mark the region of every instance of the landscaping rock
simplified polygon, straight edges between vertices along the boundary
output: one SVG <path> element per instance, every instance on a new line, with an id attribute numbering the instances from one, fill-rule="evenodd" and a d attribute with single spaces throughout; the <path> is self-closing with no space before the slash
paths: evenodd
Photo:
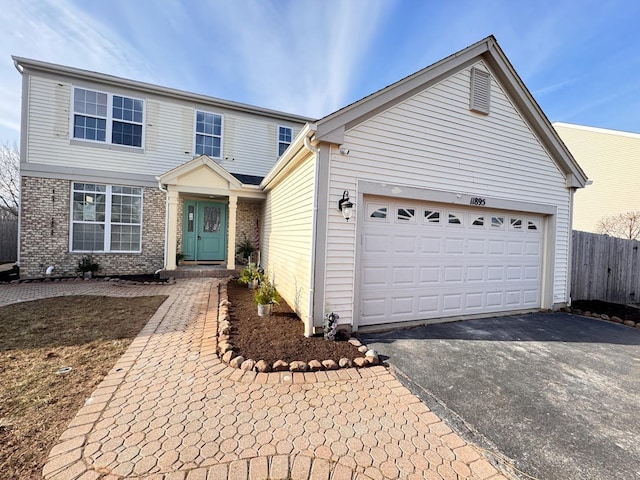
<path id="1" fill-rule="evenodd" d="M 218 330 L 219 334 L 226 334 L 226 335 L 230 334 L 231 327 L 229 322 L 227 321 L 223 321 L 219 323 Z"/>
<path id="2" fill-rule="evenodd" d="M 348 342 L 356 347 L 359 347 L 363 344 L 356 338 L 350 338 L 348 341 Z"/>
<path id="3" fill-rule="evenodd" d="M 577 315 L 582 315 L 582 310 L 578 309 L 573 309 L 572 312 Z"/>
<path id="4" fill-rule="evenodd" d="M 368 350 L 365 354 L 365 358 L 369 363 L 373 365 L 377 365 L 380 363 L 378 353 L 374 350 Z"/>
<path id="5" fill-rule="evenodd" d="M 220 334 L 218 337 L 219 342 L 228 342 L 230 338 L 230 337 L 228 334 Z"/>
<path id="6" fill-rule="evenodd" d="M 244 357 L 240 356 L 235 356 L 237 357 L 232 358 L 230 362 L 229 363 L 230 366 L 234 368 L 240 368 L 242 364 L 245 360 Z"/>
<path id="7" fill-rule="evenodd" d="M 282 360 L 277 360 L 273 365 L 273 370 L 277 372 L 284 371 L 288 371 L 289 369 L 289 364 L 286 362 Z"/>
<path id="8" fill-rule="evenodd" d="M 362 346 L 358 347 L 358 351 L 361 353 L 366 353 L 368 351 L 368 347 L 364 346 L 366 345 L 360 345 Z"/>
<path id="9" fill-rule="evenodd" d="M 253 371 L 256 364 L 256 362 L 255 361 L 251 359 L 247 359 L 240 365 L 240 369 L 246 371 Z"/>
<path id="10" fill-rule="evenodd" d="M 220 301 L 219 305 L 220 307 L 229 306 L 231 305 L 231 301 L 230 303 L 227 299 L 224 299 Z"/>
<path id="11" fill-rule="evenodd" d="M 590 311 L 586 311 L 581 315 L 588 317 L 592 316 L 591 315 L 591 312 Z"/>
<path id="12" fill-rule="evenodd" d="M 269 372 L 271 369 L 270 365 L 265 361 L 264 360 L 260 360 L 255 364 L 255 368 L 257 372 L 264 373 Z"/>
<path id="13" fill-rule="evenodd" d="M 307 369 L 307 365 L 305 362 L 301 361 L 292 361 L 289 366 L 289 370 L 292 372 L 305 372 Z"/>
<path id="14" fill-rule="evenodd" d="M 566 313 L 570 313 L 571 311 L 572 310 L 568 307 L 562 307 L 561 306 L 560 311 Z"/>
<path id="15" fill-rule="evenodd" d="M 218 344 L 218 348 L 219 352 L 223 355 L 227 352 L 231 351 L 234 349 L 233 345 L 226 341 L 223 341 Z"/>
<path id="16" fill-rule="evenodd" d="M 603 314 L 599 317 L 602 319 L 608 321 L 610 321 L 610 317 L 608 315 L 604 314 Z"/>
<path id="17" fill-rule="evenodd" d="M 223 354 L 222 359 L 225 363 L 229 364 L 229 363 L 233 357 L 234 353 L 231 349 Z"/>
<path id="18" fill-rule="evenodd" d="M 622 323 L 623 321 L 622 319 L 616 316 L 613 316 L 609 319 L 613 322 L 618 323 Z"/>
<path id="19" fill-rule="evenodd" d="M 624 319 L 623 324 L 627 326 L 634 327 L 636 326 L 636 322 L 635 322 L 631 320 L 625 320 Z"/>
<path id="20" fill-rule="evenodd" d="M 326 360 L 322 361 L 322 364 L 325 369 L 330 370 L 335 370 L 339 368 L 339 365 L 334 361 L 330 359 L 328 360 Z M 349 359 L 344 359 L 347 360 Z"/>
<path id="21" fill-rule="evenodd" d="M 348 368 L 352 367 L 352 360 L 348 358 L 341 358 L 338 363 L 339 367 L 342 368 Z"/>
<path id="22" fill-rule="evenodd" d="M 353 364 L 360 368 L 364 367 L 368 365 L 368 362 L 366 358 L 362 357 L 358 357 L 353 360 Z"/>
<path id="23" fill-rule="evenodd" d="M 315 360 L 311 360 L 308 364 L 309 369 L 312 371 L 317 371 L 322 370 L 323 366 L 322 365 L 319 361 L 314 359 Z"/>

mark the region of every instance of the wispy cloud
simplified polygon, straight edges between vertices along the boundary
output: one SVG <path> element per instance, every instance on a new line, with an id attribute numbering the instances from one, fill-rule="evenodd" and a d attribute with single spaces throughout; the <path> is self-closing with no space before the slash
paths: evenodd
<path id="1" fill-rule="evenodd" d="M 384 11 L 392 6 L 392 2 L 337 1 L 319 2 L 306 1 L 274 2 L 239 1 L 222 7 L 217 4 L 208 13 L 213 18 L 222 18 L 219 33 L 226 41 L 223 48 L 230 52 L 234 65 L 221 65 L 222 70 L 228 69 L 236 80 L 244 83 L 252 101 L 268 107 L 291 111 L 317 117 L 324 115 L 344 105 L 355 71 L 364 60 L 363 56 L 384 17 Z"/>
<path id="2" fill-rule="evenodd" d="M 0 79 L 3 101 L 0 105 L 0 125 L 3 129 L 0 133 L 3 137 L 17 137 L 19 126 L 21 81 L 20 76 L 14 68 L 10 55 L 22 56 L 94 70 L 141 78 L 150 77 L 149 70 L 144 61 L 144 57 L 111 29 L 94 18 L 83 13 L 66 0 L 34 0 L 28 1 L 5 2 L 0 10 L 0 23 L 3 27 L 0 31 Z"/>

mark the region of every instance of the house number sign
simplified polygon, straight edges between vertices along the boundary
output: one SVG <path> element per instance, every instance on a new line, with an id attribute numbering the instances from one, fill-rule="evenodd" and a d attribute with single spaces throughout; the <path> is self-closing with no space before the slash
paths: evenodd
<path id="1" fill-rule="evenodd" d="M 486 205 L 486 201 L 485 198 L 477 197 L 471 197 L 470 200 L 470 205 L 479 206 L 484 206 Z"/>

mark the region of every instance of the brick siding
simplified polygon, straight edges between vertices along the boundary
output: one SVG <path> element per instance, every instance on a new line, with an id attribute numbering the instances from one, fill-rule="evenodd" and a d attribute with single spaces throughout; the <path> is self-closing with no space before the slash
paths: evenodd
<path id="1" fill-rule="evenodd" d="M 71 181 L 67 180 L 31 177 L 23 176 L 22 181 L 21 236 L 20 241 L 20 272 L 21 278 L 43 277 L 48 266 L 52 264 L 55 268 L 53 276 L 74 276 L 78 262 L 86 254 L 69 252 Z M 98 253 L 93 254 L 94 259 L 101 265 L 100 275 L 150 274 L 163 267 L 164 253 L 165 194 L 156 188 L 143 187 L 143 200 L 142 252 L 138 254 Z"/>

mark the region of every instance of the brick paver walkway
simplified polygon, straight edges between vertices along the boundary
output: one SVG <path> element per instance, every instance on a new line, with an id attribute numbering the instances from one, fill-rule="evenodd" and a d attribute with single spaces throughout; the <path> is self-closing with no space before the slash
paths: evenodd
<path id="1" fill-rule="evenodd" d="M 391 479 L 505 479 L 474 446 L 467 444 L 383 367 L 300 374 L 281 373 L 259 374 L 229 368 L 214 355 L 218 297 L 218 280 L 180 280 L 173 286 L 125 286 L 106 283 L 0 285 L 0 305 L 18 300 L 79 293 L 123 296 L 169 294 L 168 298 L 78 413 L 51 452 L 43 472 L 45 479 L 108 479 L 125 478 L 206 480 L 285 479 L 322 480 Z"/>

